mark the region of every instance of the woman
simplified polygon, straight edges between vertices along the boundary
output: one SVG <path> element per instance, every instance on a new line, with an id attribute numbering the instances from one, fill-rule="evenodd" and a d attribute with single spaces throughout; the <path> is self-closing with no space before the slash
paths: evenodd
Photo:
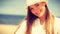
<path id="1" fill-rule="evenodd" d="M 59 27 L 60 23 L 60 19 L 57 18 L 52 15 L 47 6 L 47 1 L 49 0 L 27 0 L 27 4 L 28 8 L 27 16 L 25 20 L 23 20 L 17 29 L 15 33 L 16 34 L 60 34 L 60 25 Z"/>

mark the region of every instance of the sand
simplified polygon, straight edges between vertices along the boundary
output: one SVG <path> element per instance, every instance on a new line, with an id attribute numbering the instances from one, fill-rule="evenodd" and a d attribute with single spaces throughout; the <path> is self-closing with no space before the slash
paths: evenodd
<path id="1" fill-rule="evenodd" d="M 17 25 L 10 25 L 0 24 L 0 34 L 13 34 L 15 31 L 17 27 Z"/>

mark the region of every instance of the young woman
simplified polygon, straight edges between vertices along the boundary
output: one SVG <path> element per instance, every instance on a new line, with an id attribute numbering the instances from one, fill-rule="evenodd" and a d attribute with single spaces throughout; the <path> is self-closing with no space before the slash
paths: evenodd
<path id="1" fill-rule="evenodd" d="M 23 20 L 19 26 L 16 31 L 15 34 L 60 34 L 60 19 L 57 18 L 52 15 L 47 6 L 47 2 L 48 0 L 27 0 L 30 1 L 27 3 L 28 4 L 28 12 L 27 12 L 27 17 L 25 18 L 25 20 Z M 30 2 L 30 4 L 29 3 Z M 35 2 L 34 1 L 35 1 Z M 34 2 L 34 3 L 33 3 Z"/>

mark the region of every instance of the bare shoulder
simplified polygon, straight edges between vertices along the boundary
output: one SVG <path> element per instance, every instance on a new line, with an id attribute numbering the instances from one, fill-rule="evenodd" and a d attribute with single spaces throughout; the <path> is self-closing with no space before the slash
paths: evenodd
<path id="1" fill-rule="evenodd" d="M 19 24 L 15 32 L 14 33 L 14 34 L 18 34 L 19 32 L 19 34 L 23 31 L 20 30 L 24 30 L 26 26 L 26 19 L 23 19 Z"/>

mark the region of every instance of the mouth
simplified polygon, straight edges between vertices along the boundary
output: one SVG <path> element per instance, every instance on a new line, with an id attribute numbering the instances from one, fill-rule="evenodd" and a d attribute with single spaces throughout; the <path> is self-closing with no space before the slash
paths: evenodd
<path id="1" fill-rule="evenodd" d="M 39 11 L 35 14 L 39 15 L 41 12 L 42 11 Z"/>
<path id="2" fill-rule="evenodd" d="M 37 14 L 36 12 L 36 16 L 39 16 L 40 15 L 39 11 Z"/>

